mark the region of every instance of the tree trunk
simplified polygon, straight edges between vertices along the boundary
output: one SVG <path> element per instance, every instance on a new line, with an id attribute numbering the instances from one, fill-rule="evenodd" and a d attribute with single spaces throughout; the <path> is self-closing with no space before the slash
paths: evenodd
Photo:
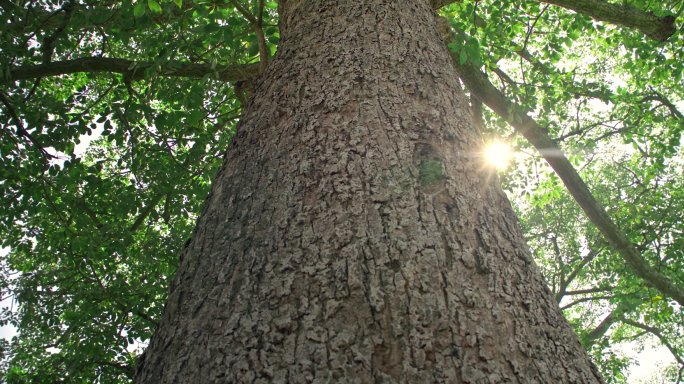
<path id="1" fill-rule="evenodd" d="M 565 320 L 527 248 L 510 205 L 481 156 L 482 143 L 427 0 L 279 0 L 281 44 L 266 73 L 257 81 L 257 88 L 215 181 L 191 242 L 185 248 L 160 324 L 138 366 L 136 383 L 434 383 L 598 383 L 602 381 Z"/>

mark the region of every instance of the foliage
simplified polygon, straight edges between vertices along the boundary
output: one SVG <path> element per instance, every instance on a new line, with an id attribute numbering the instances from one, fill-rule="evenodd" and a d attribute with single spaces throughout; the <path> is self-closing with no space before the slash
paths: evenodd
<path id="1" fill-rule="evenodd" d="M 13 323 L 20 332 L 5 355 L 9 358 L 5 380 L 11 382 L 99 381 L 105 383 L 125 382 L 132 374 L 139 343 L 147 341 L 159 318 L 166 295 L 168 277 L 174 273 L 181 247 L 188 238 L 232 134 L 241 107 L 230 84 L 215 80 L 210 73 L 202 79 L 169 78 L 154 75 L 179 60 L 215 65 L 250 62 L 256 54 L 254 32 L 232 9 L 199 4 L 181 8 L 171 2 L 140 2 L 78 3 L 65 30 L 54 42 L 54 61 L 96 56 L 151 61 L 155 65 L 145 70 L 144 81 L 132 82 L 122 75 L 104 72 L 10 82 L 1 88 L 23 127 L 17 127 L 6 108 L 2 115 L 0 237 L 10 252 L 4 257 L 3 294 L 13 296 L 20 310 L 4 314 L 3 323 Z M 35 2 L 17 5 L 32 8 L 26 13 L 3 12 L 1 22 L 15 26 L 3 30 L 1 68 L 43 63 L 41 48 L 54 31 L 44 26 L 45 20 L 65 18 L 64 2 Z M 77 151 L 79 143 L 90 135 L 97 137 L 86 154 Z M 277 43 L 277 29 L 271 28 L 270 38 Z M 272 12 L 266 22 L 275 24 Z"/>
<path id="2" fill-rule="evenodd" d="M 10 383 L 63 381 L 112 383 L 129 382 L 137 357 L 161 315 L 169 277 L 174 273 L 182 246 L 191 237 L 194 224 L 250 92 L 248 82 L 224 82 L 218 69 L 260 61 L 258 29 L 263 31 L 268 54 L 274 54 L 279 40 L 276 2 L 164 0 L 110 1 L 0 1 L 2 30 L 0 34 L 0 155 L 0 240 L 10 253 L 2 257 L 0 280 L 3 297 L 12 297 L 19 310 L 2 313 L 1 323 L 16 325 L 18 333 L 9 345 L 0 345 L 4 356 L 3 379 Z M 609 382 L 624 383 L 629 363 L 616 351 L 621 341 L 651 337 L 667 346 L 681 360 L 684 316 L 680 308 L 636 277 L 587 220 L 553 173 L 528 144 L 506 124 L 526 112 L 533 114 L 570 157 L 599 200 L 648 260 L 680 287 L 684 287 L 684 262 L 681 214 L 684 210 L 681 140 L 684 118 L 678 108 L 683 93 L 684 43 L 679 31 L 662 43 L 650 40 L 639 31 L 595 21 L 585 15 L 531 0 L 465 1 L 442 8 L 463 41 L 448 47 L 459 53 L 460 61 L 473 60 L 508 97 L 524 108 L 501 117 L 485 109 L 485 140 L 509 142 L 519 154 L 515 163 L 501 174 L 502 183 L 515 199 L 528 240 L 552 290 Z M 107 68 L 61 76 L 11 80 L 17 68 L 91 57 L 125 59 L 134 62 L 124 71 Z M 684 6 L 679 0 L 635 1 L 629 4 L 660 16 L 678 14 Z M 425 183 L 441 178 L 442 166 L 427 162 L 419 177 Z M 610 314 L 615 319 L 601 335 L 599 324 Z M 675 382 L 681 361 L 664 374 Z M 186 72 L 189 64 L 205 70 L 200 76 Z"/>

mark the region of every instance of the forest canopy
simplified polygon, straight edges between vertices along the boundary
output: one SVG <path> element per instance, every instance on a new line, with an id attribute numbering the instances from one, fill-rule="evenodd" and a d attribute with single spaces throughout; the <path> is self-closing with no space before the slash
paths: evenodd
<path id="1" fill-rule="evenodd" d="M 17 334 L 9 341 L 0 340 L 2 379 L 9 383 L 78 382 L 123 383 L 132 380 L 137 357 L 158 323 L 183 245 L 189 240 L 215 174 L 253 91 L 253 82 L 264 70 L 279 47 L 278 2 L 237 0 L 108 1 L 0 0 L 0 242 L 0 287 L 3 301 L 13 303 L 1 313 L 0 324 L 16 326 Z M 471 102 L 474 120 L 487 145 L 505 145 L 513 152 L 510 161 L 497 172 L 517 211 L 530 247 L 556 299 L 608 382 L 626 384 L 631 362 L 620 350 L 624 342 L 663 345 L 675 361 L 657 372 L 664 383 L 684 383 L 684 160 L 681 143 L 684 120 L 684 38 L 679 31 L 684 0 L 635 1 L 432 0 L 440 30 Z"/>

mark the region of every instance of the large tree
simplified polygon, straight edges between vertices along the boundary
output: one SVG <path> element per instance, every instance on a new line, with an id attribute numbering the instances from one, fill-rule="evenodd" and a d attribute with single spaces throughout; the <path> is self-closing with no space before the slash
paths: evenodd
<path id="1" fill-rule="evenodd" d="M 505 2 L 478 10 L 478 3 L 460 5 L 447 1 L 321 1 L 231 2 L 135 2 L 41 4 L 1 1 L 6 23 L 1 101 L 4 107 L 3 166 L 6 244 L 12 248 L 4 283 L 22 305 L 17 322 L 25 339 L 36 343 L 34 347 L 15 348 L 9 381 L 91 378 L 107 382 L 133 377 L 134 358 L 125 347 L 157 330 L 137 365 L 136 382 L 302 382 L 306 381 L 489 382 L 602 382 L 557 304 L 567 295 L 612 291 L 620 300 L 610 314 L 583 338 L 592 347 L 616 321 L 658 336 L 680 358 L 669 334 L 632 316 L 636 303 L 684 302 L 677 274 L 682 252 L 658 256 L 655 268 L 649 260 L 652 242 L 678 244 L 679 220 L 660 220 L 660 232 L 641 245 L 619 217 L 609 217 L 571 163 L 589 165 L 573 145 L 568 159 L 559 146 L 563 139 L 592 133 L 594 145 L 604 136 L 644 132 L 639 122 L 650 118 L 662 131 L 652 155 L 654 168 L 664 171 L 678 147 L 683 119 L 668 93 L 653 87 L 636 97 L 587 80 L 597 74 L 576 75 L 557 66 L 558 38 L 568 47 L 600 20 L 621 25 L 643 49 L 658 46 L 666 60 L 675 59 L 666 42 L 675 33 L 674 16 L 600 1 L 550 1 L 581 15 L 534 2 Z M 497 115 L 542 155 L 596 228 L 567 241 L 590 253 L 568 274 L 560 253 L 569 227 L 557 225 L 548 239 L 561 262 L 550 291 L 531 255 L 493 170 L 483 159 L 482 131 L 489 135 Z M 653 110 L 614 114 L 624 125 L 607 132 L 590 132 L 596 125 L 584 123 L 569 132 L 554 128 L 566 112 L 557 104 L 575 99 L 595 98 L 627 106 L 655 103 Z M 631 281 L 615 287 L 571 291 L 571 284 L 604 248 L 610 248 Z M 104 125 L 103 141 L 81 160 L 72 140 L 90 131 L 96 121 Z M 508 76 L 498 65 L 502 52 L 519 57 L 523 79 Z M 190 239 L 187 229 L 210 177 L 213 186 Z M 559 198 L 558 181 L 550 176 L 533 200 Z M 528 14 L 526 31 L 496 21 Z M 681 79 L 681 66 L 670 62 L 665 76 Z M 509 87 L 496 88 L 482 70 L 498 76 Z M 175 270 L 164 312 L 165 277 Z M 539 21 L 547 46 L 531 38 Z M 565 36 L 553 36 L 554 28 L 572 22 Z M 635 233 L 658 222 L 637 219 Z M 541 108 L 559 115 L 532 120 Z M 665 119 L 652 112 L 661 106 L 670 113 Z M 444 19 L 434 13 L 449 4 Z M 679 201 L 675 192 L 658 198 Z"/>
<path id="2" fill-rule="evenodd" d="M 160 324 L 139 364 L 136 383 L 273 381 L 278 382 L 502 382 L 599 382 L 579 341 L 565 321 L 526 247 L 510 205 L 483 162 L 481 141 L 449 55 L 436 26 L 434 13 L 426 1 L 336 1 L 279 1 L 280 48 L 255 85 L 254 94 L 217 175 L 194 234 L 183 253 Z"/>

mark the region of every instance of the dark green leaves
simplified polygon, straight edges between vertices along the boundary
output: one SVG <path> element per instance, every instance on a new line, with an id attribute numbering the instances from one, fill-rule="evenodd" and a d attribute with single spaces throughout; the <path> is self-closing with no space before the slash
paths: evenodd
<path id="1" fill-rule="evenodd" d="M 18 327 L 17 339 L 4 347 L 3 381 L 44 383 L 69 382 L 128 383 L 142 345 L 146 344 L 163 308 L 169 277 L 175 270 L 182 245 L 191 235 L 194 223 L 209 190 L 210 181 L 220 164 L 241 111 L 230 84 L 218 81 L 212 69 L 197 78 L 160 76 L 163 71 L 181 68 L 182 63 L 192 63 L 212 68 L 249 62 L 252 29 L 234 10 L 196 4 L 191 10 L 182 8 L 183 2 L 137 0 L 133 3 L 98 3 L 77 6 L 65 35 L 54 43 L 54 61 L 99 56 L 149 62 L 152 66 L 128 68 L 142 76 L 134 81 L 122 75 L 100 71 L 7 83 L 1 89 L 28 132 L 53 158 L 45 156 L 27 136 L 19 134 L 3 104 L 0 113 L 0 239 L 9 252 L 0 256 L 4 268 L 0 275 L 3 296 L 14 295 L 16 309 L 0 318 Z M 11 29 L 0 34 L 0 68 L 40 64 L 39 48 L 43 38 L 56 27 L 49 20 L 53 3 L 34 1 L 26 29 Z M 0 13 L 2 25 L 22 20 L 20 15 Z M 264 24 L 278 25 L 271 7 L 264 11 Z M 278 42 L 278 28 L 267 27 L 272 50 Z"/>

